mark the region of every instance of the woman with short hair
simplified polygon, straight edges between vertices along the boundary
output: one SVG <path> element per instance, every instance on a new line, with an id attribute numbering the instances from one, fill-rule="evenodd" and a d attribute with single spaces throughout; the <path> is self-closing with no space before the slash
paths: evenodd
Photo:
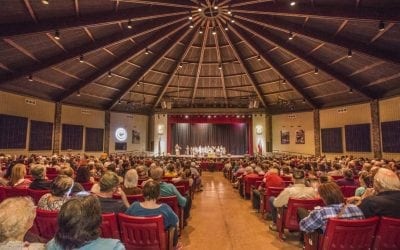
<path id="1" fill-rule="evenodd" d="M 31 180 L 27 179 L 24 178 L 26 174 L 26 167 L 24 164 L 18 163 L 13 167 L 10 178 L 9 185 L 13 187 L 20 188 L 28 188 L 31 182 Z"/>
<path id="2" fill-rule="evenodd" d="M 135 195 L 140 194 L 142 193 L 142 189 L 138 187 L 138 175 L 136 170 L 135 169 L 131 169 L 127 171 L 124 177 L 124 181 L 122 186 L 121 187 L 123 191 L 124 191 L 126 195 Z"/>
<path id="3" fill-rule="evenodd" d="M 59 226 L 54 238 L 46 244 L 46 249 L 51 250 L 55 250 L 88 249 L 109 249 L 120 250 L 125 249 L 124 245 L 118 240 L 114 239 L 108 239 L 100 238 L 100 228 L 102 221 L 100 204 L 97 198 L 91 195 L 83 197 L 78 196 L 69 200 L 62 206 L 58 215 L 58 226 Z"/>
<path id="4" fill-rule="evenodd" d="M 56 211 L 60 210 L 61 206 L 70 198 L 70 194 L 74 183 L 73 179 L 65 175 L 58 175 L 51 184 L 50 187 L 51 192 L 42 196 L 39 201 L 38 204 L 38 208 L 43 210 Z"/>

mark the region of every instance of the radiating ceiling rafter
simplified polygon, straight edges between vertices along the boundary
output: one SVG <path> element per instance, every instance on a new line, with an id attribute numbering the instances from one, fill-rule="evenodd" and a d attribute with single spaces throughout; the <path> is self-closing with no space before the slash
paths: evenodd
<path id="1" fill-rule="evenodd" d="M 216 35 L 215 34 L 214 38 L 217 55 L 218 60 L 220 64 L 219 64 L 218 68 L 219 67 L 220 78 L 222 86 L 225 103 L 225 106 L 228 107 L 228 100 L 226 88 L 224 73 L 224 70 L 222 64 L 222 59 L 221 55 L 219 42 L 218 40 L 218 36 Z"/>
<path id="2" fill-rule="evenodd" d="M 183 18 L 165 21 L 166 20 L 160 20 L 156 22 L 152 22 L 151 28 L 144 26 L 141 30 L 137 31 L 122 32 L 118 34 L 99 40 L 98 41 L 75 48 L 67 52 L 51 58 L 40 63 L 37 63 L 18 70 L 16 70 L 0 76 L 0 85 L 13 80 L 17 79 L 21 77 L 25 77 L 30 75 L 41 70 L 51 67 L 67 60 L 79 57 L 81 55 L 101 49 L 105 47 L 117 44 L 128 40 L 132 37 L 139 37 L 167 27 L 186 20 L 185 16 Z"/>
<path id="3" fill-rule="evenodd" d="M 181 35 L 176 38 L 170 39 L 170 43 L 166 46 L 164 51 L 162 51 L 158 57 L 150 62 L 147 67 L 145 67 L 141 68 L 140 73 L 136 74 L 135 79 L 131 81 L 131 84 L 130 84 L 126 87 L 118 94 L 114 97 L 112 102 L 107 106 L 107 109 L 110 110 L 118 103 L 121 98 L 125 95 L 133 88 L 137 85 L 138 81 L 144 78 L 152 69 L 155 66 L 168 54 L 174 49 L 177 43 L 176 41 L 180 41 L 181 40 L 192 32 L 196 32 L 194 29 L 192 30 L 187 30 Z M 197 25 L 200 21 L 195 21 L 193 25 Z M 161 41 L 163 40 L 158 40 L 157 43 Z M 146 83 L 141 83 L 144 84 Z"/>
<path id="4" fill-rule="evenodd" d="M 289 43 L 281 39 L 277 38 L 270 34 L 267 35 L 260 33 L 260 26 L 255 26 L 251 24 L 247 25 L 243 25 L 241 22 L 237 21 L 236 25 L 259 38 L 264 41 L 270 44 L 277 46 L 287 53 L 294 57 L 298 57 L 303 61 L 316 68 L 324 72 L 331 77 L 337 80 L 345 86 L 356 91 L 368 99 L 374 99 L 378 97 L 377 95 L 373 93 L 368 90 L 363 90 L 362 87 L 357 85 L 353 80 L 346 76 L 342 75 L 334 70 L 329 66 L 325 64 L 310 56 L 306 56 L 304 52 L 294 47 L 289 45 Z M 265 31 L 263 28 L 262 30 L 264 33 Z"/>

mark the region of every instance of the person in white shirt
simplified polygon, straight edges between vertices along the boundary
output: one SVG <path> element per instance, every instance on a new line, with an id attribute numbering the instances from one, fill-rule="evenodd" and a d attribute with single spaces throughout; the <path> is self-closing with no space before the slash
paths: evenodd
<path id="1" fill-rule="evenodd" d="M 277 216 L 277 208 L 279 208 L 288 205 L 289 198 L 306 199 L 312 199 L 317 197 L 317 194 L 314 188 L 305 186 L 305 176 L 304 171 L 300 170 L 294 170 L 293 175 L 294 185 L 290 186 L 286 188 L 276 197 L 270 197 L 269 202 L 270 202 L 272 219 L 273 222 L 269 225 L 270 230 L 275 231 L 277 230 L 276 224 Z"/>

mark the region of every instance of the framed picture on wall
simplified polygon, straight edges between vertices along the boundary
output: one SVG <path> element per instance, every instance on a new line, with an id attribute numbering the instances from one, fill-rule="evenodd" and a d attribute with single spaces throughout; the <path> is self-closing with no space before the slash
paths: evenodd
<path id="1" fill-rule="evenodd" d="M 140 144 L 140 131 L 136 130 L 132 130 L 132 144 Z"/>
<path id="2" fill-rule="evenodd" d="M 305 144 L 305 131 L 302 129 L 300 129 L 296 131 L 296 139 L 295 143 L 298 144 Z"/>
<path id="3" fill-rule="evenodd" d="M 290 144 L 290 132 L 285 130 L 281 130 L 280 132 L 281 136 L 281 144 Z"/>

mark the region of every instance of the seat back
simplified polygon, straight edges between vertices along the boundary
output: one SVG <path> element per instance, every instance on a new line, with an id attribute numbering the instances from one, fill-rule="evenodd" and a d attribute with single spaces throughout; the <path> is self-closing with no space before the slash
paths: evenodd
<path id="1" fill-rule="evenodd" d="M 152 217 L 141 217 L 131 216 L 119 213 L 118 218 L 121 231 L 121 239 L 127 249 L 139 249 L 143 250 L 158 249 L 167 249 L 167 239 L 166 234 L 164 230 L 163 218 L 161 215 Z"/>
<path id="2" fill-rule="evenodd" d="M 116 217 L 115 213 L 105 213 L 103 214 L 102 215 L 101 233 L 101 237 L 106 238 L 120 239 L 120 234 L 117 221 L 117 217 Z"/>
<path id="3" fill-rule="evenodd" d="M 47 240 L 49 240 L 53 238 L 58 228 L 57 218 L 58 214 L 58 211 L 49 211 L 38 209 L 37 208 L 37 213 L 36 215 L 35 222 L 39 231 L 40 236 L 46 239 Z"/>
<path id="4" fill-rule="evenodd" d="M 171 208 L 179 218 L 180 213 L 179 204 L 176 196 L 175 195 L 173 196 L 169 196 L 161 197 L 158 199 L 158 203 L 164 203 L 170 206 Z"/>
<path id="5" fill-rule="evenodd" d="M 0 202 L 1 202 L 6 199 L 5 188 L 4 186 L 0 186 Z"/>
<path id="6" fill-rule="evenodd" d="M 128 202 L 131 204 L 136 201 L 142 202 L 143 200 L 144 202 L 144 198 L 142 194 L 137 194 L 139 195 L 126 195 L 127 197 Z M 112 199 L 121 199 L 121 195 L 114 193 L 112 197 L 114 198 Z"/>
<path id="7" fill-rule="evenodd" d="M 297 209 L 300 208 L 304 208 L 308 210 L 312 210 L 317 206 L 323 206 L 324 204 L 322 200 L 320 199 L 299 199 L 289 198 L 287 209 L 285 213 L 284 214 L 283 223 L 284 221 L 284 228 L 286 228 L 290 230 L 299 230 L 299 227 L 297 215 Z"/>
<path id="8" fill-rule="evenodd" d="M 282 181 L 287 181 L 292 182 L 293 180 L 294 179 L 290 176 L 282 176 L 280 177 L 284 180 Z"/>
<path id="9" fill-rule="evenodd" d="M 86 191 L 90 191 L 92 187 L 92 186 L 95 184 L 91 182 L 87 182 L 85 183 L 80 183 L 82 186 Z"/>
<path id="10" fill-rule="evenodd" d="M 46 174 L 47 179 L 49 180 L 53 180 L 59 175 L 57 173 L 53 174 Z"/>
<path id="11" fill-rule="evenodd" d="M 184 188 L 184 193 L 182 195 L 186 194 L 189 190 L 190 186 L 189 185 L 189 180 L 181 180 L 181 181 L 173 183 L 176 187 L 181 186 L 185 187 Z"/>
<path id="12" fill-rule="evenodd" d="M 185 196 L 186 192 L 186 190 L 184 186 L 178 185 L 180 186 L 176 186 L 176 188 L 180 193 L 182 196 Z"/>
<path id="13" fill-rule="evenodd" d="M 334 181 L 344 178 L 343 176 L 331 176 Z"/>
<path id="14" fill-rule="evenodd" d="M 57 171 L 57 169 L 53 167 L 47 167 L 46 170 L 46 174 L 58 174 Z"/>
<path id="15" fill-rule="evenodd" d="M 4 188 L 5 192 L 5 198 L 15 197 L 24 196 L 28 196 L 28 189 L 26 188 L 18 188 L 10 187 L 6 187 Z"/>
<path id="16" fill-rule="evenodd" d="M 261 212 L 265 213 L 263 212 L 271 212 L 271 208 L 269 203 L 268 201 L 273 195 L 273 197 L 277 197 L 284 189 L 284 187 L 267 187 L 266 192 L 263 198 L 263 208 L 261 209 L 265 210 Z"/>
<path id="17" fill-rule="evenodd" d="M 400 219 L 397 218 L 381 217 L 376 234 L 373 250 L 389 250 L 400 249 Z"/>
<path id="18" fill-rule="evenodd" d="M 285 187 L 288 187 L 294 184 L 294 182 L 292 181 L 283 181 Z"/>
<path id="19" fill-rule="evenodd" d="M 257 180 L 258 181 L 262 181 L 263 179 L 263 177 L 249 177 L 251 178 L 247 177 L 249 178 L 244 178 L 244 194 L 245 196 L 250 195 L 250 192 L 251 186 L 254 186 Z"/>
<path id="20" fill-rule="evenodd" d="M 323 250 L 344 249 L 349 249 L 358 250 L 371 249 L 373 244 L 374 236 L 377 225 L 379 221 L 379 217 L 373 217 L 368 219 L 356 220 L 348 220 L 332 218 L 328 219 L 326 230 L 322 241 L 321 246 Z"/>
<path id="21" fill-rule="evenodd" d="M 38 204 L 38 202 L 43 195 L 51 192 L 49 191 L 51 190 L 40 190 L 28 189 L 28 195 L 34 200 L 35 204 Z"/>
<path id="22" fill-rule="evenodd" d="M 359 187 L 355 186 L 341 186 L 340 188 L 344 197 L 346 198 L 351 197 L 355 195 L 355 190 Z"/>

